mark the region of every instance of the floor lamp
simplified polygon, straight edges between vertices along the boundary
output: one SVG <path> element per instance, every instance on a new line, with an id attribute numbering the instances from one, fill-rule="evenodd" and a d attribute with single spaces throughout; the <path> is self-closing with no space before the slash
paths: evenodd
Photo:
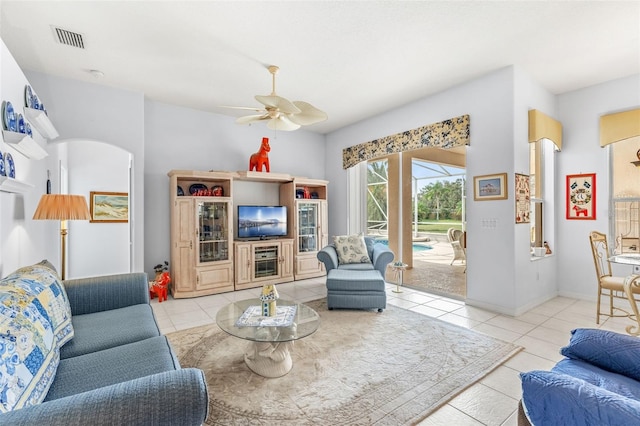
<path id="1" fill-rule="evenodd" d="M 85 197 L 81 195 L 55 194 L 44 194 L 41 198 L 32 219 L 37 220 L 60 220 L 61 250 L 61 279 L 66 280 L 66 237 L 68 232 L 67 227 L 67 220 L 89 220 L 90 216 Z"/>

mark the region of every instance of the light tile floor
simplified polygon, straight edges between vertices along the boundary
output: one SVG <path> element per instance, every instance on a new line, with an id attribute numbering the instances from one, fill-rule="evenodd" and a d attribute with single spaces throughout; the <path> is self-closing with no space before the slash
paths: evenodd
<path id="1" fill-rule="evenodd" d="M 629 319 L 621 318 L 602 319 L 600 326 L 595 323 L 596 304 L 592 302 L 562 297 L 555 298 L 518 317 L 510 317 L 470 306 L 466 306 L 463 302 L 406 288 L 400 293 L 394 293 L 395 284 L 387 284 L 387 303 L 481 332 L 524 347 L 522 351 L 484 378 L 470 387 L 422 422 L 421 425 L 517 425 L 517 405 L 521 395 L 520 381 L 518 373 L 535 369 L 549 369 L 562 358 L 558 350 L 568 342 L 570 330 L 577 327 L 600 328 L 625 333 L 625 327 L 630 324 Z M 256 288 L 247 290 L 189 299 L 170 299 L 162 303 L 154 298 L 152 305 L 162 332 L 167 333 L 202 325 L 215 323 L 215 317 L 218 309 L 232 301 L 257 297 L 262 289 Z M 325 277 L 318 278 L 277 285 L 280 297 L 301 302 L 310 301 L 326 296 Z"/>

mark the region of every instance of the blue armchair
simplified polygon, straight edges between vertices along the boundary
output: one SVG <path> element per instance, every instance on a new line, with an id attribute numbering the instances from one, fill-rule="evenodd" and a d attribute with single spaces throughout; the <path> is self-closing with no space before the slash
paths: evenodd
<path id="1" fill-rule="evenodd" d="M 387 265 L 393 261 L 394 255 L 392 251 L 385 245 L 381 243 L 376 243 L 376 239 L 364 236 L 364 238 L 371 263 L 360 263 L 340 264 L 338 258 L 335 245 L 330 244 L 317 253 L 317 258 L 324 263 L 327 274 L 333 269 L 356 270 L 375 270 L 379 271 L 382 277 L 385 277 Z"/>

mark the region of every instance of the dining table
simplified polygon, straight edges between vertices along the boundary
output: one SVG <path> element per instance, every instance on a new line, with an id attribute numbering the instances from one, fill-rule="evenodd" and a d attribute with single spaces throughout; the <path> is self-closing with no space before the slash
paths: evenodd
<path id="1" fill-rule="evenodd" d="M 633 318 L 636 323 L 625 327 L 628 334 L 636 336 L 640 335 L 640 316 L 637 304 L 638 302 L 634 296 L 634 289 L 640 288 L 640 274 L 634 273 L 625 277 L 624 282 L 624 291 L 629 301 L 633 314 Z M 625 253 L 623 254 L 618 254 L 610 257 L 608 261 L 615 263 L 640 267 L 640 253 Z"/>

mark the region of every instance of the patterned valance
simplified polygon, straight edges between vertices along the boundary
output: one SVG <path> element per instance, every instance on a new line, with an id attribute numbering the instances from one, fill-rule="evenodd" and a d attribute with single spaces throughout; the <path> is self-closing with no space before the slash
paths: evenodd
<path id="1" fill-rule="evenodd" d="M 347 169 L 361 162 L 391 154 L 427 147 L 450 148 L 470 144 L 469 115 L 464 115 L 458 117 L 399 133 L 356 145 L 343 149 L 343 169 Z"/>

